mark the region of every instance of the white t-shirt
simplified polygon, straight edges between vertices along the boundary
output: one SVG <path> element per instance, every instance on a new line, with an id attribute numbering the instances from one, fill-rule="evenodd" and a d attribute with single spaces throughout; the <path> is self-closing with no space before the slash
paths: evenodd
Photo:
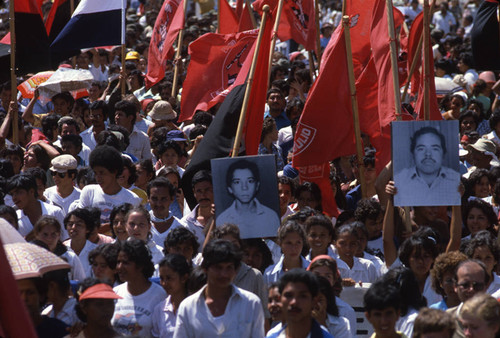
<path id="1" fill-rule="evenodd" d="M 78 256 L 80 260 L 81 265 L 83 268 L 86 277 L 88 277 L 92 276 L 92 271 L 91 266 L 88 259 L 88 256 L 90 252 L 91 251 L 99 245 L 93 243 L 88 240 L 87 239 L 85 245 Z M 67 246 L 68 250 L 72 250 L 71 247 L 71 240 L 69 240 L 63 243 Z"/>
<path id="2" fill-rule="evenodd" d="M 38 200 L 41 206 L 42 211 L 42 215 L 46 215 L 53 216 L 58 220 L 61 225 L 61 240 L 65 240 L 69 237 L 63 223 L 64 217 L 65 216 L 63 211 L 60 207 Z M 18 223 L 19 227 L 18 230 L 20 234 L 24 237 L 30 233 L 33 229 L 33 225 L 30 220 L 29 217 L 24 214 L 23 210 L 20 209 L 16 211 L 18 219 Z"/>
<path id="3" fill-rule="evenodd" d="M 152 337 L 151 331 L 152 327 L 152 317 L 154 308 L 161 302 L 166 299 L 167 295 L 163 288 L 157 284 L 152 283 L 149 289 L 141 295 L 135 296 L 131 295 L 127 289 L 128 283 L 126 282 L 117 286 L 113 290 L 123 299 L 118 299 L 115 305 L 115 310 L 111 322 L 114 328 L 117 332 L 127 336 L 133 335 L 139 337 Z"/>
<path id="4" fill-rule="evenodd" d="M 129 203 L 136 207 L 141 203 L 141 199 L 135 194 L 127 189 L 123 188 L 115 195 L 109 195 L 104 193 L 99 184 L 92 184 L 87 186 L 82 189 L 79 201 L 77 207 L 83 208 L 92 206 L 101 209 L 101 223 L 109 223 L 109 219 L 112 209 L 125 203 Z"/>
<path id="5" fill-rule="evenodd" d="M 44 194 L 45 198 L 49 200 L 54 204 L 58 206 L 63 210 L 66 215 L 72 202 L 79 199 L 81 191 L 77 188 L 74 188 L 71 194 L 64 198 L 59 195 L 57 191 L 57 186 L 53 186 L 45 189 Z"/>

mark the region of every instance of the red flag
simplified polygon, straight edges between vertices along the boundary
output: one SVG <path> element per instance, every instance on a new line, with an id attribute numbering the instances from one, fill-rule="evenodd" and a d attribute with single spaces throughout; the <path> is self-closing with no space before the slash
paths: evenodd
<path id="1" fill-rule="evenodd" d="M 183 0 L 166 0 L 163 5 L 157 18 L 155 24 L 151 38 L 148 57 L 148 71 L 145 79 L 147 88 L 149 88 L 163 79 L 165 75 L 165 63 L 168 58 L 172 56 L 172 47 L 173 43 L 176 38 L 179 31 L 184 28 L 185 14 L 183 8 Z"/>
<path id="2" fill-rule="evenodd" d="M 315 9 L 313 0 L 284 0 L 283 8 L 280 19 L 277 35 L 281 41 L 286 41 L 291 39 L 304 46 L 306 50 L 315 50 L 316 39 Z M 276 0 L 257 0 L 252 4 L 255 10 L 262 14 L 262 8 L 264 4 L 269 4 L 273 13 L 277 7 L 278 1 Z"/>
<path id="3" fill-rule="evenodd" d="M 434 71 L 434 60 L 433 58 L 432 43 L 429 35 L 429 53 L 428 57 L 429 61 L 429 79 L 428 77 L 429 85 L 430 116 L 430 120 L 441 120 L 442 118 L 439 110 L 437 97 L 436 94 L 435 82 Z M 425 120 L 424 111 L 423 95 L 424 91 L 424 81 L 425 75 L 422 68 L 422 73 L 420 74 L 419 85 L 419 89 L 418 98 L 415 107 L 415 109 L 418 114 L 418 120 Z M 422 59 L 420 63 L 424 63 Z M 422 51 L 422 57 L 424 54 Z"/>
<path id="4" fill-rule="evenodd" d="M 372 55 L 371 50 L 370 35 L 372 18 L 375 1 L 345 0 L 345 12 L 350 18 L 351 23 L 350 24 L 351 46 L 354 68 L 354 74 L 357 79 L 360 74 L 368 63 Z"/>
<path id="5" fill-rule="evenodd" d="M 248 30 L 251 30 L 255 28 L 251 18 L 253 15 L 251 8 L 250 8 L 245 4 L 242 11 L 239 21 L 238 31 L 241 32 Z"/>
<path id="6" fill-rule="evenodd" d="M 202 36 L 190 44 L 189 49 L 189 53 L 191 57 L 183 87 L 181 105 L 181 113 L 179 117 L 179 121 L 183 121 L 191 119 L 196 110 L 207 110 L 216 103 L 212 101 L 222 92 L 234 83 L 257 37 L 258 30 L 254 30 L 245 32 L 225 35 L 212 33 L 206 34 Z"/>
<path id="7" fill-rule="evenodd" d="M 354 144 L 353 114 L 351 104 L 347 67 L 344 31 L 342 27 L 338 27 L 331 39 L 326 49 L 322 70 L 310 91 L 306 103 L 295 133 L 293 156 L 293 164 L 295 168 L 313 165 L 321 165 L 328 161 L 341 156 L 354 154 L 356 150 Z"/>
<path id="8" fill-rule="evenodd" d="M 229 4 L 226 0 L 220 0 L 219 17 L 219 26 L 216 33 L 223 34 L 227 34 L 236 33 L 238 29 L 238 19 L 233 8 Z"/>
<path id="9" fill-rule="evenodd" d="M 423 23 L 423 11 L 417 15 L 412 24 L 409 35 L 408 44 L 408 68 L 409 70 L 417 52 L 417 48 L 421 35 L 422 37 Z M 411 78 L 411 93 L 416 94 L 419 88 L 420 75 L 421 57 L 417 57 L 416 66 Z"/>
<path id="10" fill-rule="evenodd" d="M 382 128 L 388 125 L 391 121 L 395 120 L 395 109 L 394 84 L 392 74 L 390 52 L 390 40 L 388 28 L 388 22 L 386 10 L 386 4 L 385 0 L 378 0 L 375 6 L 372 21 L 372 27 L 370 39 L 373 53 L 374 61 L 378 76 L 378 104 L 380 124 Z M 404 18 L 401 12 L 393 8 L 394 24 L 396 28 L 402 25 Z"/>
<path id="11" fill-rule="evenodd" d="M 242 0 L 236 0 L 236 15 L 239 19 L 241 17 L 243 6 L 244 1 Z"/>
<path id="12" fill-rule="evenodd" d="M 263 32 L 255 69 L 253 80 L 251 87 L 248 107 L 246 117 L 245 130 L 244 128 L 246 155 L 257 155 L 262 129 L 267 90 L 267 83 L 269 78 L 268 71 L 268 67 L 271 41 L 272 31 L 273 30 L 271 16 L 269 15 Z M 251 56 L 247 61 L 251 64 Z"/>

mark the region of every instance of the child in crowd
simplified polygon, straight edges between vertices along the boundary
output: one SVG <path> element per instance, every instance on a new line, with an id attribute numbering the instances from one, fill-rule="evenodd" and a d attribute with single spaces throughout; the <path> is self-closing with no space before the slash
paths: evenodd
<path id="1" fill-rule="evenodd" d="M 363 283 L 372 283 L 377 279 L 379 275 L 375 266 L 372 262 L 363 258 L 358 258 L 355 255 L 360 245 L 358 234 L 354 226 L 350 224 L 347 224 L 340 227 L 337 231 L 337 238 L 335 242 L 335 246 L 337 250 L 338 256 L 337 263 L 340 274 L 343 280 L 343 284 L 347 286 L 351 286 L 358 282 Z"/>
<path id="2" fill-rule="evenodd" d="M 281 247 L 282 253 L 280 260 L 275 264 L 268 267 L 264 274 L 264 280 L 267 285 L 269 285 L 273 282 L 277 282 L 285 272 L 294 268 L 301 268 L 305 269 L 309 266 L 309 261 L 303 257 L 301 255 L 304 245 L 306 241 L 305 234 L 301 225 L 296 221 L 289 220 L 278 228 L 278 243 Z"/>

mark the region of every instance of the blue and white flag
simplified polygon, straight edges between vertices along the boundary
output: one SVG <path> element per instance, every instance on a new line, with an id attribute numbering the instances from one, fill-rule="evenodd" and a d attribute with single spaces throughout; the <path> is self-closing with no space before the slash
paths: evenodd
<path id="1" fill-rule="evenodd" d="M 125 0 L 82 0 L 74 12 L 70 20 L 50 46 L 53 51 L 64 51 L 105 46 L 125 44 Z"/>

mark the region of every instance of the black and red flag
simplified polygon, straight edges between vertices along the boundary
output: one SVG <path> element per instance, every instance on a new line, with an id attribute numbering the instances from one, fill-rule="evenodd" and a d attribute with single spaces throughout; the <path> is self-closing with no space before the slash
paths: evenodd
<path id="1" fill-rule="evenodd" d="M 16 0 L 14 5 L 15 9 L 16 54 L 16 67 L 20 74 L 43 71 L 50 68 L 50 60 L 49 41 L 44 24 L 41 9 L 41 1 L 33 0 Z"/>

